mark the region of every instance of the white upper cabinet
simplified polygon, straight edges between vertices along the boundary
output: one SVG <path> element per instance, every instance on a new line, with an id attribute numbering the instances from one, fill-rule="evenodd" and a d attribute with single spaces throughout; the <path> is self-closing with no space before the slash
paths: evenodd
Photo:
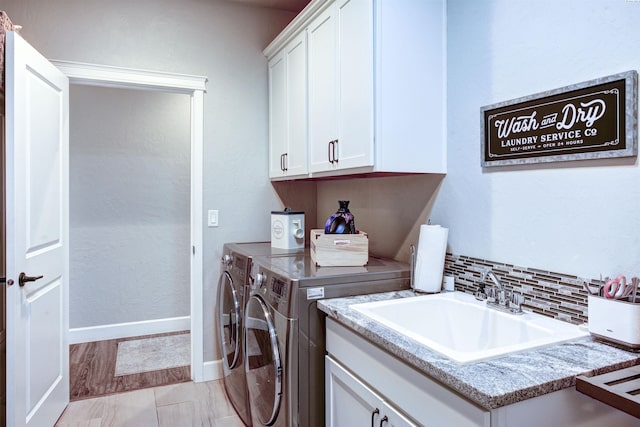
<path id="1" fill-rule="evenodd" d="M 373 4 L 372 0 L 339 0 L 314 19 L 308 28 L 309 43 L 309 168 L 311 173 L 348 171 L 354 168 L 374 166 L 373 137 Z"/>
<path id="2" fill-rule="evenodd" d="M 333 4 L 313 20 L 307 29 L 309 43 L 308 48 L 309 70 L 308 74 L 309 90 L 309 166 L 310 172 L 314 172 L 332 169 L 334 164 L 333 157 L 337 150 L 336 143 L 338 136 L 338 86 L 337 63 L 337 38 L 335 8 Z"/>
<path id="3" fill-rule="evenodd" d="M 275 56 L 269 61 L 270 127 L 269 172 L 271 178 L 288 178 L 304 176 L 308 175 L 307 160 L 307 62 L 306 33 L 302 32 L 295 37 Z"/>
<path id="4" fill-rule="evenodd" d="M 269 175 L 272 178 L 284 175 L 284 159 L 288 144 L 286 126 L 287 121 L 286 116 L 286 73 L 284 59 L 284 52 L 280 52 L 276 57 L 272 58 L 269 62 L 269 138 L 270 142 L 269 153 L 270 164 L 269 165 Z"/>
<path id="5" fill-rule="evenodd" d="M 305 79 L 308 90 L 307 107 L 306 140 L 301 143 L 308 154 L 308 171 L 303 177 L 320 177 L 361 173 L 446 173 L 446 113 L 445 90 L 446 77 L 445 38 L 445 0 L 313 0 L 264 51 L 272 65 L 293 40 L 303 34 L 307 35 Z M 280 128 L 275 119 L 286 113 L 271 111 L 271 163 L 281 164 L 274 146 L 282 143 L 274 139 Z M 281 103 L 272 101 L 269 108 L 283 108 Z M 270 83 L 278 70 L 270 66 Z M 287 148 L 290 152 L 293 141 L 290 137 Z M 278 178 L 271 167 L 271 178 Z M 290 167 L 286 179 L 293 175 Z"/>
<path id="6" fill-rule="evenodd" d="M 339 0 L 336 9 L 339 46 L 338 50 L 339 118 L 338 153 L 336 162 L 340 170 L 366 166 L 374 166 L 374 58 L 373 4 L 372 0 Z"/>

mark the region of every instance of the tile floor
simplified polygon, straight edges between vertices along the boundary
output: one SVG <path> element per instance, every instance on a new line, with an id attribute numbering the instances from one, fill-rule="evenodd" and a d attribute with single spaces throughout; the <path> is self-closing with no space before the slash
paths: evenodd
<path id="1" fill-rule="evenodd" d="M 71 402 L 58 421 L 55 427 L 204 427 L 245 427 L 226 397 L 222 380 L 199 383 L 187 382 L 115 394 Z"/>

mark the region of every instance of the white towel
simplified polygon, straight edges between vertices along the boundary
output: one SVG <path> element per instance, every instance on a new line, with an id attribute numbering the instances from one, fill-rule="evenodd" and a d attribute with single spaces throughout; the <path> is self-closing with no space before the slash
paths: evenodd
<path id="1" fill-rule="evenodd" d="M 442 287 L 444 261 L 446 253 L 448 233 L 448 229 L 437 225 L 421 225 L 415 265 L 414 288 L 419 291 L 433 293 L 441 291 Z"/>

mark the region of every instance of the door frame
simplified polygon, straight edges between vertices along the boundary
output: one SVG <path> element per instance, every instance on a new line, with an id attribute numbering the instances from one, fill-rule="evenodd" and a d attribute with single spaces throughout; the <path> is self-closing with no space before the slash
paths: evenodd
<path id="1" fill-rule="evenodd" d="M 197 382 L 205 380 L 203 345 L 203 254 L 203 165 L 204 133 L 204 94 L 206 87 L 207 77 L 160 72 L 59 60 L 49 60 L 69 78 L 69 83 L 82 85 L 128 89 L 151 90 L 189 95 L 191 107 L 190 117 L 191 161 L 190 231 L 191 237 L 190 288 L 191 361 L 191 379 Z"/>

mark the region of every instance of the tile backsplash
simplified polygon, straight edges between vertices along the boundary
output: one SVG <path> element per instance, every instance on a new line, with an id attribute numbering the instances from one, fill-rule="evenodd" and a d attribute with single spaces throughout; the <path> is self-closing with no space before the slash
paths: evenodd
<path id="1" fill-rule="evenodd" d="M 583 286 L 583 281 L 596 286 L 603 283 L 599 280 L 586 279 L 566 274 L 518 266 L 465 256 L 446 253 L 444 274 L 455 276 L 455 289 L 461 291 L 472 294 L 476 292 L 480 284 L 483 270 L 490 268 L 504 285 L 506 289 L 523 294 L 525 298 L 523 309 L 575 324 L 581 324 L 588 321 L 588 295 Z"/>

